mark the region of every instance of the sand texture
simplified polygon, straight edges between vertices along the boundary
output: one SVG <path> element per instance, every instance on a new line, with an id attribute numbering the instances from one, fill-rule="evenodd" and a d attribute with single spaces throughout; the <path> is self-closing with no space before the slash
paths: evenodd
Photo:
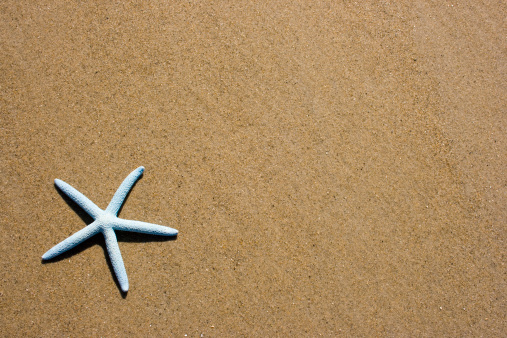
<path id="1" fill-rule="evenodd" d="M 463 337 L 501 337 L 507 332 L 505 245 L 507 217 L 506 4 L 501 1 L 226 1 L 140 1 L 136 2 L 8 1 L 0 3 L 0 174 L 0 335 L 7 337 L 113 336 L 174 337 L 312 337 L 316 336 Z M 91 222 L 89 217 L 61 196 L 53 182 L 56 177 L 70 184 L 104 209 L 123 179 L 141 164 L 147 169 L 128 197 L 119 217 L 170 226 L 179 230 L 177 240 L 161 240 L 153 236 L 119 233 L 118 238 L 130 284 L 128 295 L 122 295 L 108 261 L 103 238 L 97 236 L 46 265 L 40 260 L 45 251 Z"/>

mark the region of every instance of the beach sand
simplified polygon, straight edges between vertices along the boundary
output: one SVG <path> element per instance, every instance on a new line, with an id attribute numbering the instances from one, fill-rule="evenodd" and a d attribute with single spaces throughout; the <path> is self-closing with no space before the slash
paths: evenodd
<path id="1" fill-rule="evenodd" d="M 0 333 L 4 337 L 21 336 L 267 337 L 282 336 L 503 336 L 507 330 L 505 247 L 507 215 L 507 156 L 505 4 L 497 1 L 335 2 L 280 1 L 275 3 L 162 1 L 115 3 L 4 1 L 0 7 L 1 210 Z M 130 292 L 122 296 L 110 267 L 100 235 L 50 263 L 43 264 L 40 257 L 54 245 L 88 224 L 89 218 L 71 208 L 54 187 L 54 178 L 63 179 L 104 209 L 123 179 L 141 164 L 147 169 L 122 208 L 120 217 L 170 226 L 180 231 L 176 241 L 125 233 L 117 234 L 130 283 Z"/>

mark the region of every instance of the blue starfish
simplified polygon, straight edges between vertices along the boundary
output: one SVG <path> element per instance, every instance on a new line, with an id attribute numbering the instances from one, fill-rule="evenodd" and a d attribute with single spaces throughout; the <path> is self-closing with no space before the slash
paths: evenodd
<path id="1" fill-rule="evenodd" d="M 76 246 L 91 237 L 100 232 L 104 235 L 107 251 L 109 255 L 112 266 L 122 291 L 127 292 L 129 288 L 128 278 L 116 237 L 115 230 L 128 231 L 149 234 L 168 236 L 174 236 L 178 234 L 177 230 L 169 227 L 137 221 L 121 219 L 117 215 L 127 195 L 134 184 L 143 173 L 144 167 L 141 166 L 129 174 L 117 190 L 107 208 L 103 210 L 98 207 L 84 195 L 68 184 L 61 180 L 55 178 L 55 185 L 94 219 L 92 223 L 53 247 L 42 256 L 42 260 L 49 260 Z"/>

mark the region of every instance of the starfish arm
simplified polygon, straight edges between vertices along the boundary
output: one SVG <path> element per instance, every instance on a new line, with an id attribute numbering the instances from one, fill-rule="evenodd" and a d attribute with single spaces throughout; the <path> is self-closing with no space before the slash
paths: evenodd
<path id="1" fill-rule="evenodd" d="M 66 195 L 76 203 L 94 219 L 96 219 L 103 211 L 85 196 L 76 189 L 71 186 L 67 183 L 59 179 L 55 179 L 55 185 Z"/>
<path id="2" fill-rule="evenodd" d="M 145 167 L 141 166 L 128 175 L 117 190 L 107 208 L 106 207 L 106 212 L 113 213 L 116 217 L 127 195 L 132 187 L 142 174 L 144 172 L 144 168 Z"/>
<path id="3" fill-rule="evenodd" d="M 91 223 L 91 224 L 77 232 L 72 235 L 63 241 L 53 247 L 45 253 L 42 257 L 43 260 L 48 260 L 53 258 L 71 249 L 99 232 L 101 228 L 97 224 Z"/>
<path id="4" fill-rule="evenodd" d="M 156 235 L 170 236 L 174 236 L 178 234 L 178 230 L 165 226 L 143 222 L 140 221 L 128 220 L 117 218 L 113 227 L 118 230 L 142 233 Z"/>
<path id="5" fill-rule="evenodd" d="M 103 230 L 103 234 L 105 239 L 106 245 L 107 250 L 109 255 L 112 266 L 121 289 L 123 292 L 127 292 L 129 288 L 128 278 L 122 257 L 114 230 L 109 228 Z"/>

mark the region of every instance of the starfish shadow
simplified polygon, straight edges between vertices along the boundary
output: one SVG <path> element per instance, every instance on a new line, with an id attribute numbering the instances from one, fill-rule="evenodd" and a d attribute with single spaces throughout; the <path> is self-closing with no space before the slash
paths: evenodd
<path id="1" fill-rule="evenodd" d="M 104 237 L 98 234 L 72 248 L 53 258 L 48 260 L 42 260 L 42 264 L 49 264 L 58 262 L 69 258 L 98 244 L 102 248 L 109 269 L 113 277 L 113 279 L 122 297 L 125 299 L 128 293 L 122 291 L 109 256 L 107 250 Z M 177 235 L 169 237 L 124 231 L 115 230 L 116 237 L 118 242 L 129 242 L 133 243 L 150 242 L 158 242 L 173 241 L 177 239 Z M 70 198 L 55 184 L 55 189 L 62 198 L 68 205 L 83 221 L 87 226 L 95 221 L 95 220 L 75 202 Z M 126 196 L 118 212 L 118 216 L 120 214 L 133 189 L 138 181 L 136 181 Z"/>

